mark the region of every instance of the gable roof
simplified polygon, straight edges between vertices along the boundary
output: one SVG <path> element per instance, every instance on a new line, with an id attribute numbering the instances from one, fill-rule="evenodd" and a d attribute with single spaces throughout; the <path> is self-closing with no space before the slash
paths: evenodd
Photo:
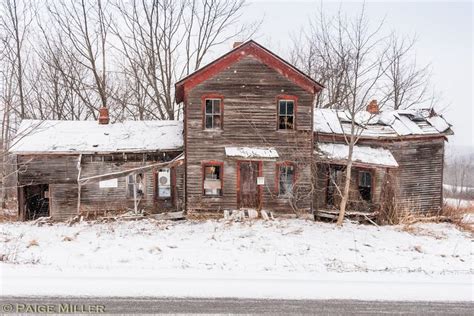
<path id="1" fill-rule="evenodd" d="M 135 152 L 181 150 L 183 146 L 183 138 L 182 134 L 183 128 L 182 121 L 128 121 L 117 123 L 101 125 L 96 121 L 69 121 L 47 120 L 23 120 L 14 139 L 10 152 L 18 154 L 39 153 L 98 153 L 121 152 Z"/>
<path id="2" fill-rule="evenodd" d="M 406 136 L 438 136 L 452 135 L 451 125 L 440 115 L 429 109 L 409 109 L 405 110 L 392 110 L 384 111 L 374 115 L 366 111 L 361 111 L 356 114 L 355 119 L 357 125 L 361 128 L 360 133 L 361 137 L 374 138 L 394 138 Z M 314 120 L 313 131 L 324 134 L 349 135 L 351 128 L 351 120 L 349 114 L 342 110 L 324 109 L 314 109 Z"/>
<path id="3" fill-rule="evenodd" d="M 254 41 L 250 40 L 233 49 L 229 52 L 220 57 L 209 64 L 182 79 L 175 84 L 175 95 L 176 103 L 181 103 L 184 99 L 185 89 L 188 90 L 207 79 L 234 63 L 247 56 L 253 56 L 268 66 L 272 68 L 307 91 L 314 94 L 320 91 L 324 86 L 319 83 L 283 59 Z"/>

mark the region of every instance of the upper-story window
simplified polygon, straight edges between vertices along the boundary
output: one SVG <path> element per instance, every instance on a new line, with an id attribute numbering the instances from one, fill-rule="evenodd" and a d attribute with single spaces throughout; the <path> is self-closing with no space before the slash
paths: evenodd
<path id="1" fill-rule="evenodd" d="M 296 97 L 292 96 L 279 96 L 278 101 L 278 120 L 277 124 L 279 130 L 291 130 L 295 129 L 295 121 L 296 101 Z"/>
<path id="2" fill-rule="evenodd" d="M 223 124 L 222 118 L 222 114 L 223 106 L 221 98 L 205 98 L 204 103 L 205 101 L 204 108 L 204 129 L 222 129 Z"/>

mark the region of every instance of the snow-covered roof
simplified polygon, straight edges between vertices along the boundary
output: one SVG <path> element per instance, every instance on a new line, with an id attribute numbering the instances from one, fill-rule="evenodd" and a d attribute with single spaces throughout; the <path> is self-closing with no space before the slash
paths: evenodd
<path id="1" fill-rule="evenodd" d="M 393 168 L 398 167 L 398 163 L 389 150 L 381 147 L 372 147 L 355 145 L 353 149 L 353 155 L 352 159 L 355 164 L 359 163 Z M 349 151 L 349 146 L 345 144 L 327 143 L 318 143 L 319 152 L 315 150 L 315 154 L 320 155 L 324 158 L 334 162 L 347 163 Z"/>
<path id="2" fill-rule="evenodd" d="M 437 114 L 430 109 L 409 109 L 407 110 L 392 110 L 380 112 L 379 114 L 372 114 L 366 111 L 361 111 L 355 114 L 355 119 L 357 126 L 356 133 L 364 137 L 391 138 L 396 137 L 413 135 L 417 136 L 422 135 L 452 135 L 451 125 L 442 116 Z M 315 132 L 332 134 L 350 134 L 351 128 L 351 120 L 350 115 L 346 111 L 329 109 L 315 109 L 314 114 L 314 124 L 313 129 Z"/>
<path id="3" fill-rule="evenodd" d="M 250 158 L 275 159 L 279 157 L 278 152 L 273 148 L 250 147 L 225 147 L 225 152 L 227 157 Z"/>
<path id="4" fill-rule="evenodd" d="M 19 128 L 10 151 L 14 153 L 79 153 L 132 152 L 178 150 L 183 148 L 183 125 L 181 121 L 131 121 L 102 125 L 95 121 L 69 121 L 47 120 L 23 120 Z"/>

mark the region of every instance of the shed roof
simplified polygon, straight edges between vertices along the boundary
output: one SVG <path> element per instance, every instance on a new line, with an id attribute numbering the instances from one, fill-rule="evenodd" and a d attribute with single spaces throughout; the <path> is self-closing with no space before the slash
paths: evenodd
<path id="1" fill-rule="evenodd" d="M 411 109 L 407 110 L 392 110 L 380 112 L 379 114 L 372 114 L 366 111 L 361 111 L 356 114 L 355 118 L 358 128 L 358 133 L 363 137 L 386 138 L 394 138 L 402 136 L 418 136 L 449 135 L 453 134 L 451 126 L 442 116 L 437 114 L 431 109 Z M 351 120 L 349 115 L 346 111 L 330 109 L 315 109 L 313 131 L 328 134 L 350 134 L 351 126 Z"/>
<path id="2" fill-rule="evenodd" d="M 184 89 L 190 89 L 205 80 L 209 78 L 234 63 L 247 56 L 252 56 L 260 60 L 261 62 L 274 69 L 293 82 L 309 92 L 314 94 L 322 89 L 323 85 L 319 83 L 291 64 L 264 47 L 253 40 L 249 40 L 233 49 L 227 53 L 182 79 L 175 84 L 175 98 L 177 103 L 181 103 L 184 99 Z"/>
<path id="3" fill-rule="evenodd" d="M 183 126 L 181 121 L 131 121 L 102 125 L 95 121 L 70 121 L 48 120 L 23 120 L 20 126 L 10 151 L 17 154 L 38 153 L 94 153 L 117 152 L 134 152 L 180 150 L 183 146 Z"/>
<path id="4" fill-rule="evenodd" d="M 390 168 L 395 168 L 399 166 L 395 158 L 389 150 L 381 147 L 374 147 L 355 145 L 353 148 L 353 154 L 352 159 L 355 165 L 359 164 L 378 166 Z M 346 164 L 348 160 L 349 146 L 345 144 L 329 143 L 317 143 L 320 152 L 315 151 L 316 154 L 331 162 Z"/>

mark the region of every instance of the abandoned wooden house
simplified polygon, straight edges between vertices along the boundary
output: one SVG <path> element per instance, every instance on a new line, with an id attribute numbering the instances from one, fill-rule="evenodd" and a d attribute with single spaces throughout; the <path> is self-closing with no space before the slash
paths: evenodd
<path id="1" fill-rule="evenodd" d="M 327 109 L 314 109 L 314 99 L 323 86 L 256 42 L 251 41 L 236 44 L 231 51 L 176 83 L 175 88 L 176 103 L 183 103 L 184 121 L 156 121 L 109 124 L 107 110 L 103 109 L 98 123 L 91 121 L 24 121 L 11 152 L 17 155 L 19 215 L 24 219 L 47 215 L 60 219 L 89 212 L 103 212 L 120 209 L 144 210 L 150 213 L 178 209 L 191 214 L 239 209 L 266 209 L 278 213 L 313 213 L 318 210 L 336 209 L 340 198 L 339 190 L 349 151 L 343 136 L 350 130 L 351 121 L 344 112 Z M 390 202 L 398 207 L 416 211 L 438 211 L 442 204 L 442 185 L 444 142 L 451 132 L 450 124 L 431 110 L 406 110 L 379 112 L 376 103 L 371 103 L 368 111 L 361 111 L 355 119 L 361 136 L 354 149 L 353 177 L 349 208 L 368 212 L 376 210 Z"/>
<path id="2" fill-rule="evenodd" d="M 184 102 L 184 120 L 186 187 L 186 208 L 189 214 L 195 211 L 218 211 L 226 209 L 264 208 L 279 212 L 292 212 L 291 196 L 297 191 L 306 198 L 299 199 L 297 207 L 307 212 L 311 211 L 311 160 L 313 149 L 313 106 L 315 95 L 322 89 L 321 85 L 282 59 L 255 42 L 249 41 L 243 44 L 239 43 L 228 53 L 176 83 L 176 103 Z"/>
<path id="3" fill-rule="evenodd" d="M 19 217 L 24 220 L 47 216 L 60 220 L 82 214 L 103 214 L 109 211 L 131 210 L 152 213 L 168 210 L 181 209 L 184 198 L 184 169 L 182 165 L 182 121 L 127 121 L 122 123 L 108 124 L 107 110 L 102 109 L 99 123 L 95 121 L 48 121 L 24 120 L 21 124 L 18 134 L 11 151 L 17 157 L 18 205 Z"/>
<path id="4" fill-rule="evenodd" d="M 356 133 L 359 138 L 354 147 L 349 209 L 356 211 L 374 211 L 384 208 L 394 208 L 398 211 L 431 212 L 439 211 L 443 203 L 443 194 L 442 189 L 444 157 L 444 143 L 448 135 L 452 134 L 451 126 L 431 109 L 390 110 L 379 112 L 377 103 L 374 99 L 368 106 L 366 111 L 361 111 L 356 114 L 355 120 L 357 124 Z M 315 148 L 315 157 L 317 164 L 317 170 L 314 200 L 314 208 L 322 210 L 338 209 L 340 198 L 338 188 L 342 188 L 342 183 L 349 150 L 345 137 L 351 133 L 351 120 L 346 112 L 329 109 L 316 109 L 314 114 Z"/>

